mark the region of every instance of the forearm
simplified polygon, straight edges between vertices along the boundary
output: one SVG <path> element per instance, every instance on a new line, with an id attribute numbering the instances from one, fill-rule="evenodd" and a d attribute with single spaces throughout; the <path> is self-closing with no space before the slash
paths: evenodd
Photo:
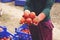
<path id="1" fill-rule="evenodd" d="M 46 16 L 46 17 L 50 15 L 50 11 L 54 3 L 54 0 L 47 0 L 47 2 L 43 11 L 42 11 Z"/>
<path id="2" fill-rule="evenodd" d="M 50 15 L 50 11 L 54 3 L 54 0 L 47 0 L 47 3 L 44 9 L 38 16 L 39 20 L 42 21 L 43 20 Z"/>

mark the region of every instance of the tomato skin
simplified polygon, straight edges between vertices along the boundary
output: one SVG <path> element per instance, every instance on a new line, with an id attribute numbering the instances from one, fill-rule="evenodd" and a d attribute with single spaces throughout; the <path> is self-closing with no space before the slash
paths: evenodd
<path id="1" fill-rule="evenodd" d="M 25 13 L 24 13 L 23 17 L 26 18 L 30 17 L 29 16 L 29 14 Z"/>
<path id="2" fill-rule="evenodd" d="M 32 23 L 32 19 L 31 18 L 27 18 L 26 20 L 26 24 L 27 22 L 28 24 Z"/>
<path id="3" fill-rule="evenodd" d="M 32 11 L 29 15 L 30 18 L 34 19 L 36 16 L 37 15 L 33 12 Z"/>
<path id="4" fill-rule="evenodd" d="M 23 16 L 20 21 L 20 25 L 21 24 L 25 23 L 25 18 Z"/>
<path id="5" fill-rule="evenodd" d="M 0 40 L 4 40 L 5 39 L 0 39 Z"/>
<path id="6" fill-rule="evenodd" d="M 23 16 L 25 19 L 29 17 L 29 12 L 27 12 L 25 11 Z"/>
<path id="7" fill-rule="evenodd" d="M 27 34 L 31 33 L 30 32 L 28 29 L 25 29 L 21 31 L 25 33 Z"/>
<path id="8" fill-rule="evenodd" d="M 34 18 L 33 21 L 34 24 L 37 24 L 38 23 L 38 19 Z"/>
<path id="9" fill-rule="evenodd" d="M 9 36 L 8 38 L 4 37 L 3 40 L 11 40 L 11 38 Z"/>
<path id="10" fill-rule="evenodd" d="M 5 37 L 2 39 L 7 40 L 7 38 Z"/>

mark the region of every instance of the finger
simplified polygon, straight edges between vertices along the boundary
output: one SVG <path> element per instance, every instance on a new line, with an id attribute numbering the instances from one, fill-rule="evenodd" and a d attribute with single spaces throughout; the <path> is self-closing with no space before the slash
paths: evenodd
<path id="1" fill-rule="evenodd" d="M 37 26 L 39 24 L 37 23 L 32 23 Z"/>

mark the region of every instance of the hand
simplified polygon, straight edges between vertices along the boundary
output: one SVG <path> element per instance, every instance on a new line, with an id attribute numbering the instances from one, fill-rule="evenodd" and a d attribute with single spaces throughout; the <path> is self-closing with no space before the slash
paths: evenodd
<path id="1" fill-rule="evenodd" d="M 40 21 L 39 17 L 37 15 L 36 18 L 33 19 L 33 23 L 34 25 L 38 25 L 38 24 Z"/>
<path id="2" fill-rule="evenodd" d="M 34 20 L 37 22 L 33 24 L 38 25 L 38 23 L 44 20 L 46 16 L 44 13 L 40 13 Z"/>

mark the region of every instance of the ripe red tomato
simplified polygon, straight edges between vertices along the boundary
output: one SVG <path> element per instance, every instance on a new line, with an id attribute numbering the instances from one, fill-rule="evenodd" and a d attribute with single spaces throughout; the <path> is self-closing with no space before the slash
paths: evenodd
<path id="1" fill-rule="evenodd" d="M 33 23 L 37 24 L 38 20 L 39 19 L 34 18 L 33 21 Z"/>
<path id="2" fill-rule="evenodd" d="M 33 12 L 32 11 L 29 15 L 30 18 L 34 19 L 36 16 L 37 15 Z"/>
<path id="3" fill-rule="evenodd" d="M 26 33 L 29 34 L 29 30 L 25 30 Z"/>
<path id="4" fill-rule="evenodd" d="M 22 32 L 25 32 L 25 30 L 22 30 Z"/>
<path id="5" fill-rule="evenodd" d="M 0 40 L 4 40 L 5 39 L 0 39 Z"/>
<path id="6" fill-rule="evenodd" d="M 27 22 L 28 24 L 32 23 L 32 19 L 31 18 L 27 18 L 26 20 L 26 24 Z"/>
<path id="7" fill-rule="evenodd" d="M 29 12 L 27 12 L 25 11 L 23 16 L 24 18 L 28 18 L 29 16 Z"/>
<path id="8" fill-rule="evenodd" d="M 23 30 L 21 31 L 28 34 L 31 32 L 27 29 Z"/>
<path id="9" fill-rule="evenodd" d="M 10 36 L 8 39 L 7 37 L 7 40 L 11 40 Z"/>
<path id="10" fill-rule="evenodd" d="M 22 17 L 20 21 L 20 25 L 21 24 L 25 23 L 25 18 Z"/>
<path id="11" fill-rule="evenodd" d="M 6 36 L 5 38 L 4 36 L 4 40 L 7 40 Z"/>

